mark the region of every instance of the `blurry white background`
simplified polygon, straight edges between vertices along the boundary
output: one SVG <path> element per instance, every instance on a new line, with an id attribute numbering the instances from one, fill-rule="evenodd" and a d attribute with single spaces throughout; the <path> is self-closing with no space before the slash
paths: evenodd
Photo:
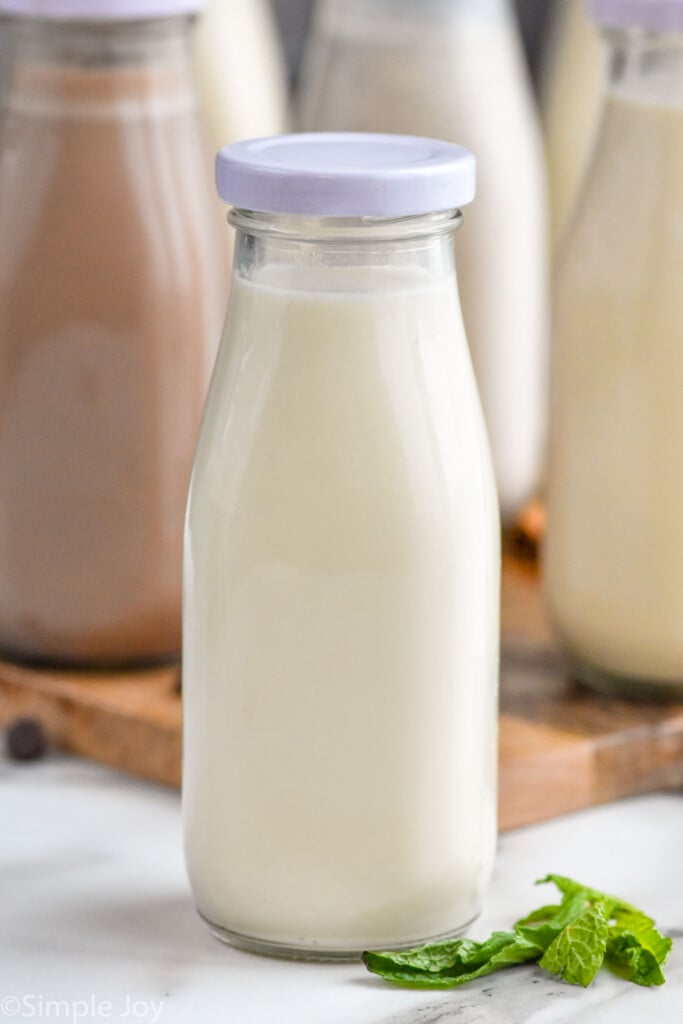
<path id="1" fill-rule="evenodd" d="M 295 79 L 298 68 L 304 39 L 314 0 L 271 0 L 275 9 L 281 29 L 291 76 Z M 544 31 L 556 7 L 567 0 L 516 0 L 528 55 L 534 72 L 538 66 L 537 56 L 539 52 Z"/>

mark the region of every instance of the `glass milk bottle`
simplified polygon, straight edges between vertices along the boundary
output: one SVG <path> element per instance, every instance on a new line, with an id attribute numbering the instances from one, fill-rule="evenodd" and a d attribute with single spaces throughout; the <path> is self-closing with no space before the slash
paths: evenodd
<path id="1" fill-rule="evenodd" d="M 680 0 L 593 0 L 592 14 L 603 25 L 610 47 L 610 69 L 604 118 L 590 176 L 563 253 L 558 286 L 552 381 L 548 543 L 545 568 L 548 598 L 555 624 L 578 676 L 590 685 L 619 694 L 682 698 L 683 689 L 683 478 L 680 449 L 683 436 L 683 311 L 681 296 L 683 253 L 683 4 Z"/>
<path id="2" fill-rule="evenodd" d="M 512 4 L 503 0 L 319 0 L 300 90 L 300 118 L 303 129 L 385 131 L 426 135 L 463 143 L 478 156 L 478 200 L 459 238 L 459 277 L 463 313 L 489 433 L 503 517 L 509 520 L 538 486 L 545 452 L 545 410 L 547 339 L 546 201 L 544 163 L 540 131 Z"/>
<path id="3" fill-rule="evenodd" d="M 587 16 L 584 0 L 560 0 L 551 32 L 549 50 L 545 63 L 542 88 L 542 110 L 549 178 L 550 204 L 553 247 L 556 252 L 566 229 L 595 141 L 604 89 L 603 84 L 605 57 L 603 44 L 598 32 Z"/>
<path id="4" fill-rule="evenodd" d="M 224 300 L 224 256 L 197 117 L 191 69 L 190 28 L 196 0 L 0 0 L 3 67 L 0 122 L 0 647 L 5 654 L 36 661 L 82 665 L 122 665 L 177 657 L 180 646 L 182 523 L 193 453 Z"/>
<path id="5" fill-rule="evenodd" d="M 187 865 L 199 911 L 217 936 L 254 950 L 297 956 L 348 957 L 368 948 L 410 945 L 460 929 L 477 914 L 490 875 L 496 834 L 496 709 L 499 601 L 499 522 L 488 445 L 458 301 L 451 237 L 474 190 L 474 158 L 460 146 L 406 137 L 334 134 L 289 136 L 228 146 L 218 157 L 218 186 L 238 235 L 228 315 L 195 460 L 186 523 L 184 617 L 184 810 Z"/>
<path id="6" fill-rule="evenodd" d="M 195 44 L 195 70 L 204 115 L 213 153 L 230 142 L 251 137 L 278 134 L 286 129 L 287 87 L 284 61 L 269 0 L 206 0 L 197 28 Z"/>

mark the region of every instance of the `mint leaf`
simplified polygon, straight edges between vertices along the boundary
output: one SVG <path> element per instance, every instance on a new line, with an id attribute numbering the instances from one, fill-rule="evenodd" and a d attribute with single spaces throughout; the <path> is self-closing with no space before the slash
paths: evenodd
<path id="1" fill-rule="evenodd" d="M 539 908 L 518 921 L 515 926 L 523 926 L 539 922 L 545 923 L 556 915 L 562 908 L 563 904 L 556 904 L 554 905 L 547 905 Z"/>
<path id="2" fill-rule="evenodd" d="M 585 898 L 580 892 L 575 895 L 567 895 L 560 906 L 542 908 L 538 911 L 517 922 L 514 927 L 517 934 L 536 944 L 541 953 L 545 953 L 553 942 L 567 926 L 575 921 L 584 911 L 587 905 Z"/>
<path id="3" fill-rule="evenodd" d="M 467 939 L 459 939 L 429 945 L 415 949 L 390 953 L 363 953 L 364 962 L 372 959 L 373 963 L 386 964 L 389 969 L 394 968 L 416 972 L 436 973 L 462 965 L 469 964 L 479 949 L 481 944 Z"/>
<path id="4" fill-rule="evenodd" d="M 590 906 L 563 929 L 551 944 L 540 961 L 542 968 L 572 984 L 577 984 L 586 987 L 591 983 L 602 965 L 607 949 L 609 929 L 608 922 L 608 910 L 604 901 L 598 900 L 594 906 Z"/>
<path id="5" fill-rule="evenodd" d="M 538 959 L 539 953 L 538 947 L 513 933 L 496 932 L 484 943 L 476 943 L 469 940 L 460 940 L 450 944 L 438 944 L 400 953 L 387 953 L 367 952 L 363 954 L 363 960 L 367 968 L 387 981 L 400 984 L 404 987 L 442 989 L 453 988 L 502 969 Z M 450 950 L 444 949 L 448 945 L 452 946 Z"/>
<path id="6" fill-rule="evenodd" d="M 654 926 L 654 922 L 644 914 L 618 914 L 616 919 L 617 923 L 611 926 L 605 964 L 612 972 L 627 980 L 643 986 L 661 985 L 666 981 L 661 967 L 665 963 L 672 945 L 671 938 L 662 936 Z"/>
<path id="7" fill-rule="evenodd" d="M 604 965 L 613 973 L 625 980 L 644 986 L 658 986 L 666 981 L 661 967 L 655 956 L 641 945 L 633 935 L 623 934 L 611 940 L 608 944 Z"/>
<path id="8" fill-rule="evenodd" d="M 581 895 L 590 903 L 602 902 L 607 905 L 608 914 L 611 918 L 615 911 L 619 911 L 640 914 L 641 912 L 635 907 L 614 896 L 588 887 L 567 877 L 554 874 L 549 874 L 544 878 L 536 881 L 536 885 L 554 883 L 564 896 L 572 896 Z"/>
<path id="9" fill-rule="evenodd" d="M 664 964 L 672 947 L 672 940 L 668 937 L 662 936 L 660 932 L 655 928 L 653 920 L 642 914 L 621 914 L 617 916 L 617 925 L 612 929 L 616 932 L 632 934 L 642 946 L 653 954 L 659 964 Z"/>

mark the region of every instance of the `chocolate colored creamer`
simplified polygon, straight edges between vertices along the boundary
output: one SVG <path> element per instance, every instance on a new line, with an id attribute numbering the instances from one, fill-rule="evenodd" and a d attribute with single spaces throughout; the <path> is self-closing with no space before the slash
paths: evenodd
<path id="1" fill-rule="evenodd" d="M 179 652 L 180 634 L 182 522 L 191 462 L 224 303 L 225 255 L 215 221 L 205 149 L 198 124 L 188 56 L 188 18 L 118 24 L 56 24 L 13 17 L 2 24 L 12 45 L 0 122 L 0 649 L 14 656 L 53 663 L 122 664 L 166 659 Z"/>

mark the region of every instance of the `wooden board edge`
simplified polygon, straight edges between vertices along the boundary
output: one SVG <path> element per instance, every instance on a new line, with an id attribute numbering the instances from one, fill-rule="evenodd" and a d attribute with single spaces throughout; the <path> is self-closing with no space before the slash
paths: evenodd
<path id="1" fill-rule="evenodd" d="M 0 725 L 7 726 L 13 720 L 24 715 L 37 718 L 44 726 L 53 744 L 64 751 L 93 760 L 135 776 L 176 788 L 180 787 L 181 736 L 178 723 L 155 721 L 153 716 L 140 719 L 122 709 L 107 708 L 106 715 L 95 705 L 81 703 L 59 688 L 52 690 L 26 687 L 18 680 L 0 676 L 0 715 Z"/>

